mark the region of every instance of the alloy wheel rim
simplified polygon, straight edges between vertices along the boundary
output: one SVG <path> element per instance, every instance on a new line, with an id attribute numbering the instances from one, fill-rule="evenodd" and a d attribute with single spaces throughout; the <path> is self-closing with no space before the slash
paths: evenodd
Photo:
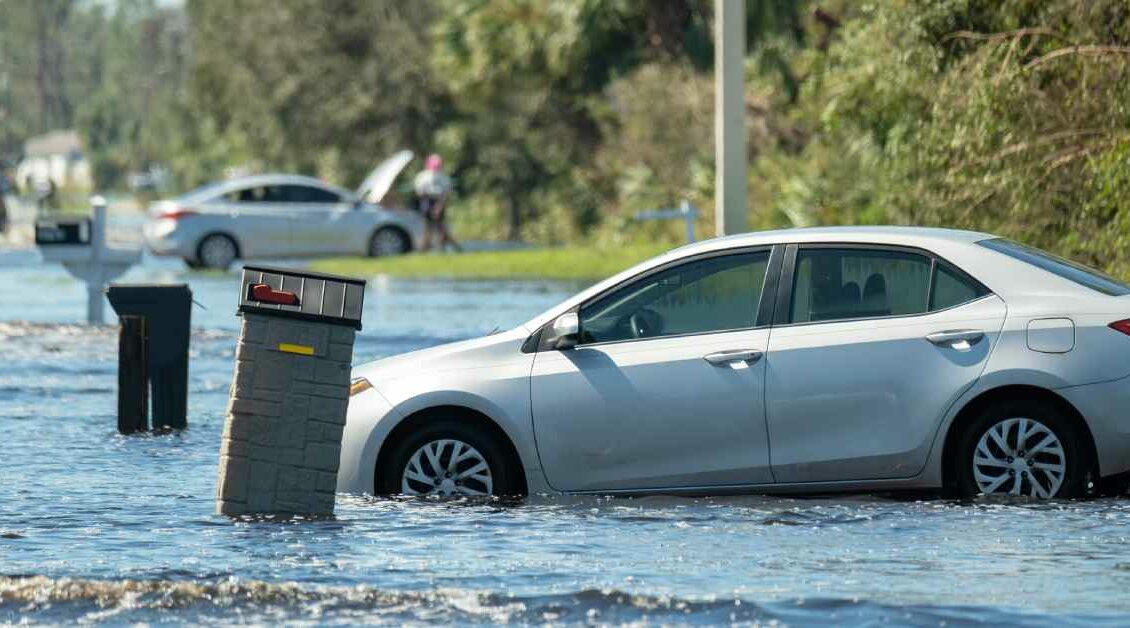
<path id="1" fill-rule="evenodd" d="M 993 425 L 982 435 L 975 450 L 972 463 L 975 482 L 982 494 L 1004 494 L 1048 499 L 1056 495 L 1062 486 L 1066 473 L 1066 454 L 1059 437 L 1049 428 L 1037 420 L 1026 418 L 1009 418 Z"/>
<path id="2" fill-rule="evenodd" d="M 222 267 L 230 264 L 235 256 L 234 247 L 230 241 L 222 237 L 212 237 L 205 241 L 201 249 L 201 260 L 207 267 Z"/>
<path id="3" fill-rule="evenodd" d="M 404 245 L 401 236 L 394 232 L 385 230 L 379 232 L 375 235 L 372 248 L 374 256 L 398 255 L 404 251 Z"/>
<path id="4" fill-rule="evenodd" d="M 493 478 L 490 466 L 483 455 L 474 447 L 462 441 L 454 439 L 441 439 L 426 443 L 414 452 L 407 462 L 402 474 L 401 493 L 408 495 L 467 496 L 490 496 L 493 491 Z"/>

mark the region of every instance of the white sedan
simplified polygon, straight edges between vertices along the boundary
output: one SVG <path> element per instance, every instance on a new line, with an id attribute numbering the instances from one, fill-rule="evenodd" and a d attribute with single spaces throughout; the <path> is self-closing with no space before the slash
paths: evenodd
<path id="1" fill-rule="evenodd" d="M 552 493 L 680 493 L 807 492 L 942 489 L 957 495 L 1008 494 L 1047 499 L 1123 489 L 1130 461 L 1130 286 L 1098 272 L 989 234 L 933 229 L 880 227 L 801 229 L 720 238 L 677 249 L 606 280 L 513 330 L 356 366 L 339 473 L 339 490 L 380 494 L 457 495 Z"/>
<path id="2" fill-rule="evenodd" d="M 418 247 L 423 231 L 423 221 L 419 213 L 380 206 L 379 202 L 412 156 L 411 151 L 403 151 L 378 166 L 355 193 L 310 177 L 281 174 L 250 176 L 209 184 L 175 199 L 158 201 L 150 207 L 151 219 L 143 230 L 148 249 L 156 255 L 181 257 L 190 268 L 227 268 L 235 259 L 352 255 L 386 256 L 406 253 Z"/>

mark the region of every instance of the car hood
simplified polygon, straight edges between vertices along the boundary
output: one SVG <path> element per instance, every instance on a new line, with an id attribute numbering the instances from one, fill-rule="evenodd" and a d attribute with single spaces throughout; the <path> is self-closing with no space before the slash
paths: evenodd
<path id="1" fill-rule="evenodd" d="M 525 328 L 519 327 L 508 331 L 468 340 L 451 343 L 381 359 L 354 367 L 352 377 L 364 377 L 377 389 L 391 381 L 407 377 L 416 377 L 427 374 L 440 374 L 451 371 L 489 366 L 508 356 L 518 358 L 522 356 L 521 347 L 530 333 Z"/>
<path id="2" fill-rule="evenodd" d="M 401 150 L 378 165 L 362 183 L 357 190 L 357 197 L 365 201 L 374 204 L 380 203 L 391 187 L 398 175 L 413 158 L 413 153 L 409 150 Z"/>

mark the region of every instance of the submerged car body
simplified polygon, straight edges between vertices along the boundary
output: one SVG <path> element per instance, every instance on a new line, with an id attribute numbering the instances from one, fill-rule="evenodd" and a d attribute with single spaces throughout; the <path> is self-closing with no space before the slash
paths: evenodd
<path id="1" fill-rule="evenodd" d="M 192 267 L 226 268 L 233 260 L 272 257 L 304 257 L 324 255 L 396 255 L 416 249 L 423 235 L 423 221 L 416 212 L 387 208 L 378 204 L 399 172 L 411 159 L 411 152 L 403 151 L 379 166 L 355 193 L 310 177 L 282 174 L 250 176 L 209 184 L 175 199 L 155 202 L 150 208 L 151 219 L 143 229 L 148 248 L 156 255 L 181 257 Z"/>
<path id="2" fill-rule="evenodd" d="M 493 468 L 509 465 L 514 491 L 536 493 L 670 493 L 809 492 L 944 488 L 963 477 L 974 489 L 1045 497 L 1067 494 L 1067 485 L 1130 472 L 1130 289 L 1119 282 L 987 234 L 937 229 L 879 227 L 784 230 L 719 238 L 674 250 L 597 284 L 515 329 L 354 367 L 360 391 L 351 398 L 342 451 L 339 490 L 353 492 L 460 493 L 449 478 L 480 478 L 466 494 L 488 493 L 490 470 L 464 474 L 459 459 L 476 440 L 502 452 L 480 457 Z M 416 457 L 389 462 L 421 429 L 433 434 L 431 449 L 415 441 Z M 471 435 L 463 440 L 434 426 Z"/>

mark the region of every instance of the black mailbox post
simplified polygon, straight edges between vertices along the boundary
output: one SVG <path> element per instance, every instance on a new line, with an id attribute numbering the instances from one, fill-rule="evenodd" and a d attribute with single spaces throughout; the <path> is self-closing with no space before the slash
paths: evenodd
<path id="1" fill-rule="evenodd" d="M 153 428 L 182 429 L 186 427 L 189 336 L 192 294 L 186 284 L 173 285 L 111 285 L 107 290 L 107 296 L 113 308 L 122 320 L 119 369 L 119 431 L 128 432 L 146 429 L 145 397 L 151 385 Z M 137 364 L 131 355 L 136 356 L 139 344 L 143 346 L 144 364 Z M 138 410 L 143 414 L 139 419 L 136 415 Z M 122 416 L 126 411 L 132 416 Z"/>

